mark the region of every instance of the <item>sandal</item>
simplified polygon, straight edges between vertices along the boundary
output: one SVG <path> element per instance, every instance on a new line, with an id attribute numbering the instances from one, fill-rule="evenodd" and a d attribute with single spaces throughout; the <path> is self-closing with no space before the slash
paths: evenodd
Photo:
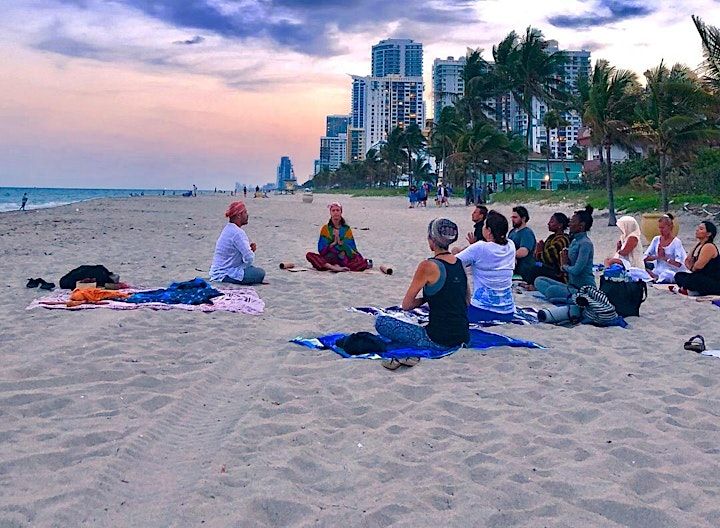
<path id="1" fill-rule="evenodd" d="M 41 279 L 36 279 L 30 278 L 27 283 L 26 286 L 28 288 L 35 288 L 39 286 Z"/>
<path id="2" fill-rule="evenodd" d="M 404 366 L 411 367 L 415 366 L 419 363 L 421 358 L 419 357 L 405 357 L 407 358 L 402 358 L 398 359 L 399 363 Z"/>
<path id="3" fill-rule="evenodd" d="M 692 337 L 684 343 L 684 349 L 689 351 L 693 351 L 697 353 L 701 353 L 706 350 L 705 342 L 703 336 L 697 335 Z"/>
<path id="4" fill-rule="evenodd" d="M 401 365 L 400 361 L 396 358 L 391 358 L 393 359 L 386 359 L 382 361 L 382 366 L 387 369 L 390 370 L 397 370 Z"/>

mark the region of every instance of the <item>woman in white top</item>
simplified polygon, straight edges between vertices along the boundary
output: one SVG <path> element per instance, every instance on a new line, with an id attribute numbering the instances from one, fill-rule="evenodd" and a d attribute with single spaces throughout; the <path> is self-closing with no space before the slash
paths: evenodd
<path id="1" fill-rule="evenodd" d="M 243 285 L 260 284 L 263 280 L 266 273 L 263 269 L 253 266 L 256 247 L 255 243 L 250 241 L 242 227 L 248 223 L 249 217 L 246 207 L 242 201 L 231 203 L 225 214 L 228 219 L 228 223 L 221 233 L 217 241 L 212 264 L 210 270 L 210 280 Z"/>
<path id="2" fill-rule="evenodd" d="M 659 236 L 654 237 L 645 253 L 644 262 L 655 262 L 653 270 L 648 271 L 652 278 L 661 283 L 675 283 L 675 274 L 679 271 L 688 271 L 684 264 L 687 254 L 679 238 L 673 236 L 674 219 L 673 215 L 668 213 L 660 217 L 658 221 Z"/>
<path id="3" fill-rule="evenodd" d="M 623 216 L 617 220 L 617 226 L 621 233 L 621 237 L 616 246 L 616 252 L 612 258 L 605 259 L 605 266 L 608 267 L 613 264 L 621 264 L 628 270 L 631 268 L 638 268 L 644 271 L 643 248 L 641 238 L 642 235 L 637 221 L 632 216 Z"/>
<path id="4" fill-rule="evenodd" d="M 515 265 L 515 244 L 507 238 L 508 222 L 504 216 L 496 211 L 492 210 L 487 215 L 482 232 L 484 241 L 475 242 L 455 256 L 466 266 L 471 266 L 473 274 L 473 292 L 468 309 L 468 318 L 471 323 L 485 321 L 510 321 L 514 318 L 515 307 L 512 292 L 512 278 Z"/>

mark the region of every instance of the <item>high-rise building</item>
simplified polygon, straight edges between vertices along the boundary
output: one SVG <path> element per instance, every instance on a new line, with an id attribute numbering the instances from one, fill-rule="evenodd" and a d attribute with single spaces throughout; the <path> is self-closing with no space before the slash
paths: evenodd
<path id="1" fill-rule="evenodd" d="M 376 77 L 384 77 L 390 75 L 397 75 L 405 77 L 421 77 L 423 73 L 423 55 L 422 44 L 408 39 L 387 39 L 381 41 L 372 47 L 372 67 L 371 76 Z"/>
<path id="2" fill-rule="evenodd" d="M 319 169 L 333 171 L 340 167 L 341 164 L 347 162 L 347 133 L 342 133 L 335 136 L 324 136 L 320 138 L 320 150 Z"/>
<path id="3" fill-rule="evenodd" d="M 348 125 L 350 120 L 350 116 L 346 115 L 327 115 L 326 118 L 326 137 L 336 137 L 340 134 L 346 134 Z"/>
<path id="4" fill-rule="evenodd" d="M 363 159 L 366 152 L 371 148 L 376 148 L 379 143 L 385 141 L 390 131 L 397 127 L 405 127 L 413 122 L 422 129 L 425 124 L 425 111 L 423 97 L 424 86 L 422 77 L 407 77 L 393 75 L 382 77 L 369 77 L 353 76 L 351 123 L 351 129 L 363 129 L 362 151 L 359 159 Z M 351 148 L 351 157 L 355 156 L 356 152 Z"/>
<path id="5" fill-rule="evenodd" d="M 435 59 L 433 63 L 432 72 L 434 119 L 438 119 L 443 108 L 452 105 L 460 98 L 464 95 L 464 83 L 462 74 L 466 61 L 466 57 L 461 57 L 457 59 L 451 56 L 446 59 Z"/>
<path id="6" fill-rule="evenodd" d="M 570 125 L 550 131 L 550 147 L 551 157 L 558 159 L 572 157 L 571 149 L 577 143 L 582 123 L 581 116 L 575 111 L 563 112 L 562 116 Z M 590 51 L 582 50 L 562 50 L 566 58 L 562 74 L 563 85 L 566 90 L 574 93 L 577 89 L 577 81 L 579 76 L 589 77 L 591 73 L 590 56 Z M 547 105 L 534 99 L 533 104 L 533 113 L 536 118 L 535 134 L 533 140 L 533 150 L 539 152 L 546 143 L 547 139 L 546 132 L 543 122 L 545 115 L 548 110 Z M 546 52 L 551 53 L 559 51 L 558 42 L 554 40 L 548 40 Z"/>
<path id="7" fill-rule="evenodd" d="M 280 162 L 277 168 L 276 188 L 280 190 L 285 189 L 288 183 L 293 184 L 293 187 L 296 182 L 294 172 L 290 158 L 286 156 L 281 157 Z"/>

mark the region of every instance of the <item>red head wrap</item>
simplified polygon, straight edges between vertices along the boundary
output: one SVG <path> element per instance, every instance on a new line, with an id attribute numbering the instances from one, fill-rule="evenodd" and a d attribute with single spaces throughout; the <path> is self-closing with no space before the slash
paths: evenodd
<path id="1" fill-rule="evenodd" d="M 232 218 L 243 213 L 247 211 L 245 204 L 241 201 L 238 201 L 231 203 L 225 213 L 226 218 Z"/>

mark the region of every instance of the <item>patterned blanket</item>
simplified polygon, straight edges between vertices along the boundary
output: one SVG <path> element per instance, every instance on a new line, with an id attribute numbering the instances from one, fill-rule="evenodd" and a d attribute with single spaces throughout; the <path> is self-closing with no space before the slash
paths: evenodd
<path id="1" fill-rule="evenodd" d="M 405 311 L 399 306 L 393 306 L 386 308 L 381 308 L 368 306 L 366 307 L 352 307 L 348 309 L 349 311 L 368 314 L 375 316 L 382 315 L 389 315 L 407 320 L 414 323 L 424 325 L 429 322 L 429 310 L 427 306 L 422 306 L 411 311 Z M 473 328 L 477 329 L 507 324 L 529 325 L 538 323 L 537 310 L 529 307 L 524 308 L 517 307 L 515 315 L 512 321 L 488 321 L 476 323 L 470 323 L 469 328 Z"/>
<path id="2" fill-rule="evenodd" d="M 66 290 L 57 290 L 46 296 L 35 300 L 27 307 L 28 310 L 38 308 L 69 310 L 82 310 L 104 308 L 119 310 L 132 310 L 141 309 L 164 310 L 178 309 L 187 311 L 208 312 L 221 311 L 254 315 L 258 315 L 264 312 L 265 303 L 258 295 L 255 289 L 250 287 L 240 287 L 233 289 L 218 289 L 222 295 L 213 299 L 211 303 L 195 305 L 183 304 L 168 304 L 157 302 L 150 302 L 139 304 L 109 300 L 94 304 L 84 304 L 72 307 L 66 305 L 70 298 L 70 292 Z M 132 294 L 148 290 L 127 289 L 121 291 Z"/>

